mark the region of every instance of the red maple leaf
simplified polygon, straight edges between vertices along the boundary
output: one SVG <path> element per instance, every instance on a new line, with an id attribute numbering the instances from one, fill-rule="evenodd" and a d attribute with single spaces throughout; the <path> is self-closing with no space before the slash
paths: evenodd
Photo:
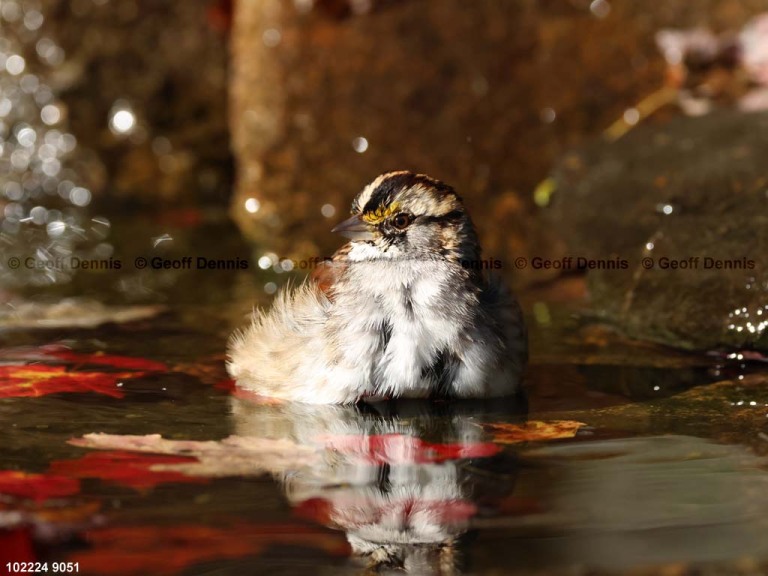
<path id="1" fill-rule="evenodd" d="M 10 495 L 15 497 L 39 501 L 51 498 L 60 498 L 70 496 L 79 493 L 80 488 L 79 481 L 73 478 L 55 475 L 39 474 L 31 474 L 19 471 L 3 470 L 0 474 L 0 494 Z"/>
<path id="2" fill-rule="evenodd" d="M 22 347 L 0 350 L 0 358 L 4 363 L 0 365 L 0 398 L 11 397 L 37 397 L 49 394 L 64 392 L 93 392 L 119 398 L 124 396 L 118 385 L 121 380 L 143 376 L 149 372 L 163 372 L 169 370 L 165 364 L 147 359 L 105 354 L 99 352 L 91 354 L 77 353 L 65 346 L 57 344 L 38 347 Z M 117 371 L 75 370 L 87 366 L 107 366 Z"/>
<path id="3" fill-rule="evenodd" d="M 140 358 L 106 354 L 99 352 L 91 354 L 83 354 L 74 352 L 67 350 L 62 350 L 48 355 L 54 359 L 66 362 L 76 366 L 88 366 L 92 365 L 105 366 L 122 370 L 135 370 L 147 372 L 163 372 L 168 370 L 168 367 L 163 363 L 143 358 Z"/>
<path id="4" fill-rule="evenodd" d="M 76 460 L 58 460 L 51 462 L 49 470 L 53 473 L 74 478 L 96 478 L 140 491 L 152 488 L 158 484 L 169 482 L 201 483 L 208 482 L 206 478 L 186 475 L 177 471 L 152 470 L 152 467 L 158 465 L 198 462 L 194 457 L 152 454 L 144 454 L 122 451 L 91 452 Z"/>
<path id="5" fill-rule="evenodd" d="M 50 394 L 65 392 L 92 392 L 107 395 L 116 398 L 121 398 L 125 396 L 118 386 L 119 381 L 144 375 L 142 372 L 86 372 L 70 371 L 66 366 L 53 366 L 41 364 L 31 364 L 29 365 L 0 365 L 0 398 L 19 397 L 38 397 Z"/>
<path id="6" fill-rule="evenodd" d="M 109 366 L 116 369 L 125 370 L 136 370 L 150 372 L 158 372 L 167 371 L 168 367 L 163 363 L 142 358 L 106 354 L 102 352 L 90 353 L 80 353 L 72 351 L 70 347 L 60 344 L 50 344 L 37 347 L 13 347 L 0 350 L 0 358 L 15 364 L 33 362 L 60 363 L 67 363 L 77 367 L 88 366 Z"/>

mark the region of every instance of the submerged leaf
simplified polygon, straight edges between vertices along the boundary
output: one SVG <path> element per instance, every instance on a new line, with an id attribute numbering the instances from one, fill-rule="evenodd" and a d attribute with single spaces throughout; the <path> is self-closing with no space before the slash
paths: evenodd
<path id="1" fill-rule="evenodd" d="M 81 353 L 73 351 L 70 347 L 62 344 L 55 343 L 36 347 L 13 347 L 0 350 L 0 364 L 24 364 L 32 362 L 39 362 L 53 364 L 67 363 L 76 367 L 89 366 L 108 366 L 116 369 L 160 372 L 169 370 L 167 366 L 163 363 L 142 358 L 107 354 L 102 352 L 88 353 Z"/>
<path id="2" fill-rule="evenodd" d="M 157 434 L 144 436 L 132 435 L 88 434 L 79 439 L 70 439 L 70 444 L 83 447 L 112 450 L 126 450 L 169 455 L 182 455 L 188 457 L 182 461 L 158 463 L 153 464 L 149 469 L 153 472 L 164 472 L 179 473 L 191 476 L 218 477 L 238 475 L 258 475 L 266 473 L 278 473 L 288 469 L 316 463 L 319 457 L 318 450 L 297 444 L 289 440 L 234 436 L 217 441 L 167 440 Z"/>
<path id="3" fill-rule="evenodd" d="M 79 493 L 80 489 L 79 481 L 75 479 L 58 475 L 36 474 L 31 474 L 19 471 L 0 471 L 0 494 L 38 501 L 54 498 L 60 498 L 70 496 Z"/>
<path id="4" fill-rule="evenodd" d="M 39 347 L 19 347 L 0 350 L 0 398 L 11 397 L 37 397 L 49 394 L 64 392 L 93 392 L 120 398 L 124 395 L 118 385 L 121 380 L 143 376 L 147 373 L 168 371 L 167 365 L 148 359 L 105 354 L 100 352 L 87 354 L 78 353 L 63 345 L 53 344 Z M 90 370 L 86 371 L 74 370 L 92 366 L 105 366 L 121 371 L 115 372 Z"/>
<path id="5" fill-rule="evenodd" d="M 546 421 L 529 421 L 522 425 L 508 423 L 486 424 L 482 425 L 485 430 L 493 434 L 493 441 L 502 444 L 513 444 L 532 441 L 542 441 L 569 438 L 573 437 L 581 427 L 587 425 L 581 422 L 564 420 Z"/>
<path id="6" fill-rule="evenodd" d="M 92 392 L 107 395 L 117 399 L 125 396 L 118 386 L 119 382 L 125 379 L 143 376 L 142 372 L 81 372 L 69 371 L 67 367 L 37 364 L 19 366 L 9 365 L 0 365 L 0 398 L 19 397 L 38 397 L 50 394 L 65 392 Z"/>
<path id="7" fill-rule="evenodd" d="M 107 323 L 127 323 L 154 317 L 164 311 L 166 307 L 151 305 L 125 306 L 108 306 L 97 301 L 86 299 L 66 299 L 53 304 L 36 302 L 14 302 L 12 306 L 0 308 L 0 327 L 15 329 L 94 328 Z"/>
<path id="8" fill-rule="evenodd" d="M 182 473 L 166 470 L 156 470 L 157 465 L 179 464 L 197 462 L 195 458 L 189 457 L 152 454 L 138 454 L 120 451 L 110 451 L 99 453 L 90 453 L 76 460 L 60 460 L 51 462 L 50 471 L 59 475 L 77 478 L 96 478 L 140 491 L 152 488 L 158 484 L 169 482 L 205 482 L 203 478 L 188 476 Z"/>

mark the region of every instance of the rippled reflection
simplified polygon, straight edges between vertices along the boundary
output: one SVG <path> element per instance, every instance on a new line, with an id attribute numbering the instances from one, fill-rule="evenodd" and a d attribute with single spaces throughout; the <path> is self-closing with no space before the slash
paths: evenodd
<path id="1" fill-rule="evenodd" d="M 441 404 L 413 401 L 403 401 L 356 407 L 287 404 L 266 406 L 239 399 L 232 402 L 237 435 L 290 440 L 299 444 L 325 447 L 327 455 L 318 464 L 296 468 L 280 474 L 279 478 L 284 494 L 298 514 L 330 527 L 344 531 L 355 553 L 365 557 L 373 564 L 404 568 L 418 574 L 431 573 L 431 567 L 453 562 L 456 542 L 471 528 L 473 519 L 499 514 L 499 502 L 513 490 L 518 465 L 515 456 L 488 442 L 479 422 L 512 417 L 525 411 L 521 401 L 496 399 L 488 402 L 457 402 Z"/>

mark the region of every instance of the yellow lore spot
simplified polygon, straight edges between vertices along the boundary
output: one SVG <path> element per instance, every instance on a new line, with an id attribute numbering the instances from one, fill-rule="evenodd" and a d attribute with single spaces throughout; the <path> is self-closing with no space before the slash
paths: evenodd
<path id="1" fill-rule="evenodd" d="M 362 219 L 369 224 L 378 224 L 380 223 L 398 211 L 400 205 L 397 201 L 385 207 L 380 206 L 374 211 L 367 212 L 362 215 Z"/>

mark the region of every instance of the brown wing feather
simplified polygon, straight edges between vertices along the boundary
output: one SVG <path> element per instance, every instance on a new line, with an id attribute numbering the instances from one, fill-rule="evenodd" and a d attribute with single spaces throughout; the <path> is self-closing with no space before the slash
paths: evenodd
<path id="1" fill-rule="evenodd" d="M 340 277 L 344 272 L 348 264 L 346 256 L 349 250 L 349 243 L 338 250 L 331 259 L 325 260 L 319 263 L 317 267 L 313 269 L 310 275 L 310 281 L 314 282 L 320 290 L 329 300 L 333 300 L 333 288 Z"/>

